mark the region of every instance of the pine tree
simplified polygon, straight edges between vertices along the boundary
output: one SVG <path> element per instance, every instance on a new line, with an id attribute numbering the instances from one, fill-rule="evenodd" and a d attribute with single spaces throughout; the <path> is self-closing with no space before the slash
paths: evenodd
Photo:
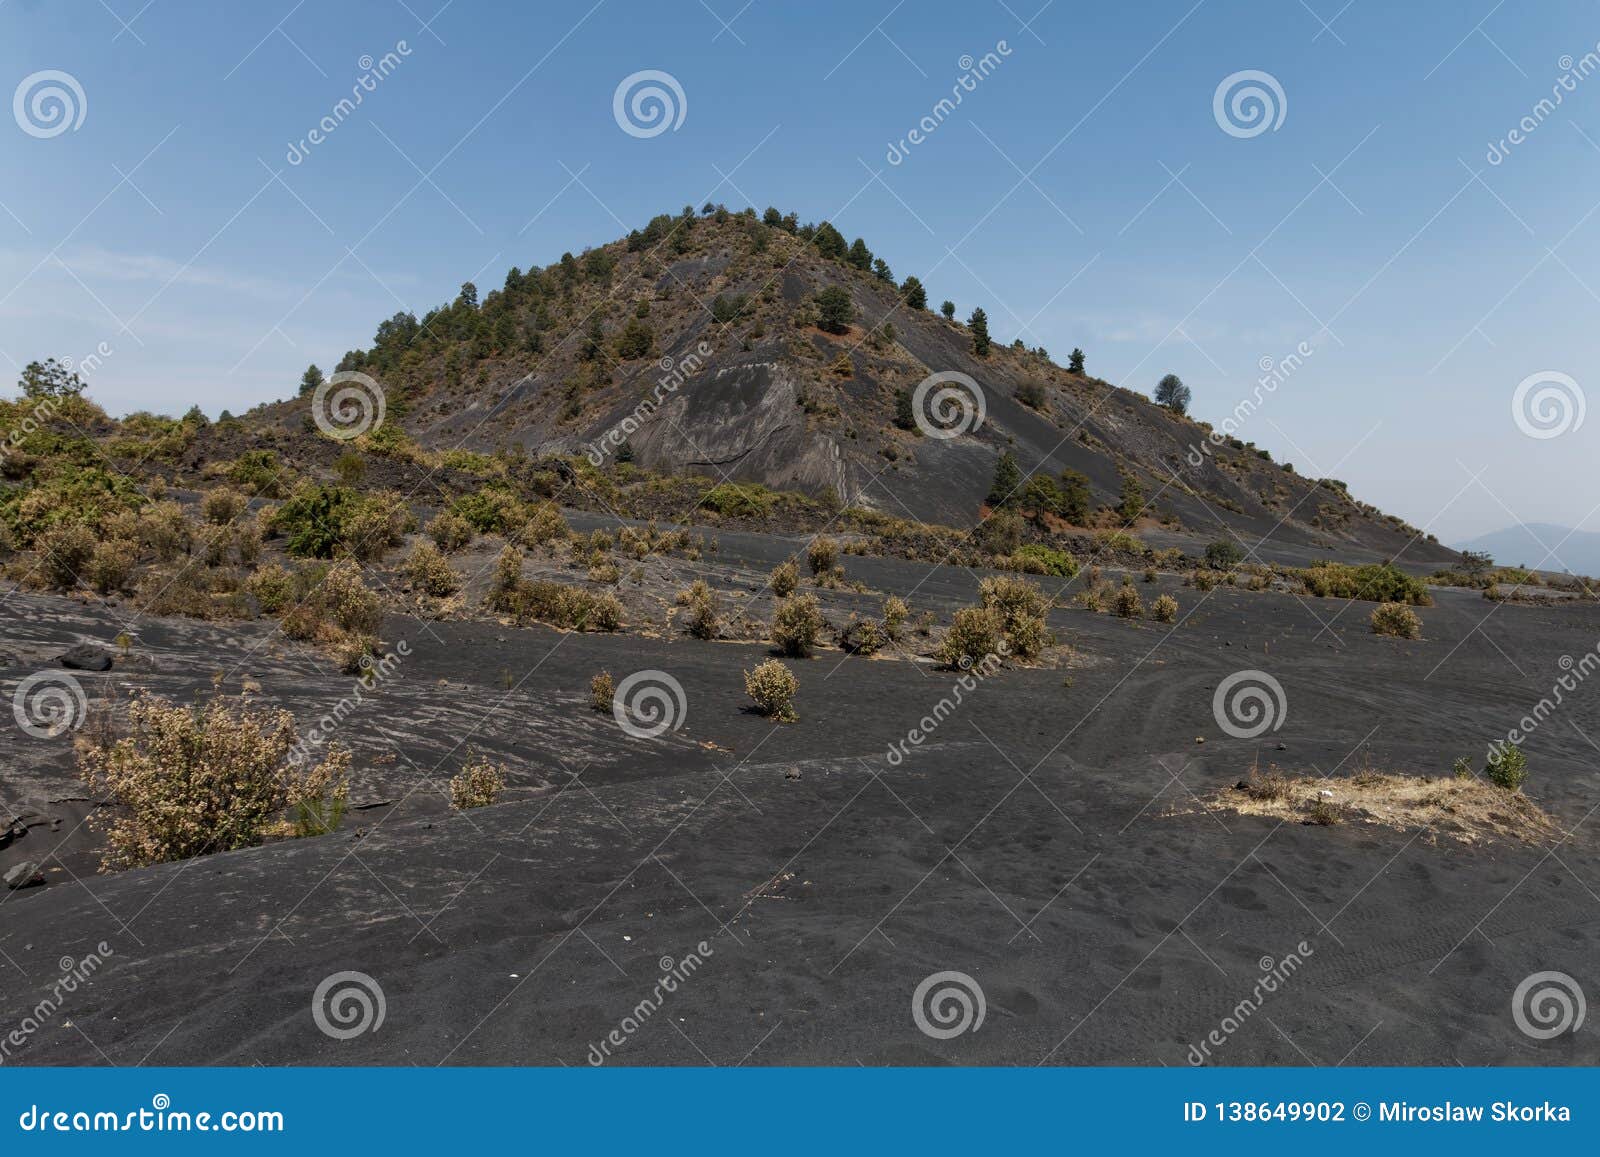
<path id="1" fill-rule="evenodd" d="M 32 362 L 25 367 L 19 380 L 19 387 L 28 399 L 61 398 L 81 394 L 85 386 L 79 374 L 54 358 L 47 358 L 44 363 Z"/>
<path id="2" fill-rule="evenodd" d="M 829 223 L 825 221 L 817 225 L 812 235 L 812 240 L 824 257 L 842 260 L 846 258 L 849 246 L 842 235 Z"/>
<path id="3" fill-rule="evenodd" d="M 1008 449 L 1002 453 L 997 463 L 992 483 L 987 499 L 989 506 L 998 508 L 1014 501 L 1022 479 L 1020 468 L 1015 457 Z"/>
<path id="4" fill-rule="evenodd" d="M 903 299 L 910 308 L 920 310 L 927 308 L 927 296 L 925 288 L 915 275 L 907 277 L 900 287 L 900 291 Z"/>
<path id="5" fill-rule="evenodd" d="M 300 396 L 306 396 L 314 393 L 317 388 L 322 385 L 325 379 L 323 373 L 317 365 L 311 364 L 304 372 L 300 381 L 299 392 Z"/>
<path id="6" fill-rule="evenodd" d="M 980 357 L 986 357 L 989 353 L 991 341 L 987 326 L 987 316 L 981 307 L 976 307 L 968 319 L 968 326 L 972 334 L 974 355 Z"/>
<path id="7" fill-rule="evenodd" d="M 1087 476 L 1077 471 L 1069 469 L 1062 472 L 1059 487 L 1061 498 L 1059 513 L 1064 519 L 1075 525 L 1084 525 L 1088 518 L 1090 508 L 1091 492 Z"/>
<path id="8" fill-rule="evenodd" d="M 956 312 L 956 306 L 952 301 L 946 300 L 941 304 L 941 312 L 947 320 L 953 320 Z"/>
<path id="9" fill-rule="evenodd" d="M 850 246 L 847 257 L 848 262 L 855 267 L 864 271 L 870 271 L 873 258 L 871 252 L 862 238 L 858 237 Z"/>
<path id="10" fill-rule="evenodd" d="M 1085 372 L 1084 366 L 1085 358 L 1084 352 L 1079 348 L 1074 348 L 1070 354 L 1068 368 L 1069 372 L 1082 376 Z"/>
<path id="11" fill-rule="evenodd" d="M 894 279 L 892 271 L 886 262 L 881 258 L 875 258 L 873 262 L 873 272 L 875 277 L 884 282 L 893 285 Z"/>
<path id="12" fill-rule="evenodd" d="M 827 332 L 838 334 L 847 332 L 854 317 L 854 308 L 848 291 L 839 286 L 828 286 L 815 296 L 820 315 L 819 326 Z"/>
<path id="13" fill-rule="evenodd" d="M 1136 476 L 1130 473 L 1125 473 L 1122 478 L 1120 501 L 1118 511 L 1125 524 L 1132 524 L 1140 517 L 1144 510 L 1144 497 L 1142 488 Z"/>

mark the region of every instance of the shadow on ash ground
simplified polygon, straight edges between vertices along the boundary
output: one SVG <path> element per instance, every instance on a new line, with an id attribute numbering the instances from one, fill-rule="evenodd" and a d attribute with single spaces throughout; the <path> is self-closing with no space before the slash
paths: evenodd
<path id="1" fill-rule="evenodd" d="M 590 1049 L 653 993 L 664 963 L 708 945 L 704 965 L 632 1034 L 612 1064 L 1178 1064 L 1252 992 L 1263 965 L 1308 944 L 1303 967 L 1211 1053 L 1222 1064 L 1596 1064 L 1600 1051 L 1594 1028 L 1536 1043 L 1515 1027 L 1511 993 L 1530 972 L 1559 969 L 1599 992 L 1600 860 L 1587 817 L 1600 796 L 1600 693 L 1584 686 L 1528 741 L 1533 795 L 1575 834 L 1557 847 L 1435 844 L 1422 832 L 1310 827 L 1192 809 L 1193 800 L 1236 780 L 1255 758 L 1327 774 L 1359 763 L 1437 775 L 1511 726 L 1600 635 L 1597 609 L 1503 607 L 1442 591 L 1417 644 L 1369 635 L 1366 605 L 1219 590 L 1207 598 L 1166 581 L 1189 615 L 1177 630 L 1058 610 L 1053 625 L 1078 651 L 1071 670 L 1010 670 L 984 684 L 898 767 L 884 753 L 949 691 L 953 676 L 914 662 L 822 656 L 798 663 L 800 724 L 777 728 L 743 712 L 741 670 L 762 658 L 762 647 L 391 619 L 414 654 L 351 715 L 338 734 L 359 752 L 353 815 L 341 833 L 111 876 L 97 875 L 68 743 L 7 735 L 0 799 L 37 823 L 0 854 L 0 866 L 45 859 L 49 885 L 0 897 L 0 1031 L 22 1023 L 58 978 L 59 959 L 111 947 L 105 967 L 9 1056 L 10 1064 L 584 1064 Z M 132 659 L 84 682 L 94 697 L 111 681 L 186 698 L 223 671 L 309 722 L 352 689 L 321 657 L 273 636 L 268 623 L 229 626 L 140 619 Z M 0 692 L 80 640 L 107 642 L 121 629 L 117 610 L 16 593 L 0 607 Z M 683 729 L 653 741 L 632 740 L 586 703 L 591 675 L 668 670 L 688 695 Z M 1250 667 L 1273 673 L 1288 693 L 1282 729 L 1251 742 L 1227 738 L 1212 717 L 1212 692 L 1225 676 Z M 348 969 L 376 977 L 387 1002 L 381 1029 L 340 1042 L 313 1023 L 311 994 L 325 977 Z M 944 1041 L 924 1035 L 911 1017 L 916 985 L 943 969 L 970 974 L 988 1000 L 982 1028 Z M 883 591 L 918 587 L 912 605 L 941 613 L 972 598 L 974 575 L 912 563 L 847 558 L 850 574 Z M 498 807 L 452 815 L 442 791 L 468 743 L 508 762 L 512 786 Z M 752 566 L 788 548 L 747 536 Z"/>

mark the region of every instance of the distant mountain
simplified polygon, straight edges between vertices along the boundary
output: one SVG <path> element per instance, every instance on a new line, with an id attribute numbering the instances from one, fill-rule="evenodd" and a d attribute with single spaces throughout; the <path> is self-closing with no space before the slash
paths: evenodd
<path id="1" fill-rule="evenodd" d="M 1570 571 L 1587 575 L 1600 574 L 1600 533 L 1574 530 L 1563 526 L 1545 523 L 1522 523 L 1456 544 L 1458 549 L 1487 552 L 1501 565 L 1523 565 L 1549 571 Z"/>

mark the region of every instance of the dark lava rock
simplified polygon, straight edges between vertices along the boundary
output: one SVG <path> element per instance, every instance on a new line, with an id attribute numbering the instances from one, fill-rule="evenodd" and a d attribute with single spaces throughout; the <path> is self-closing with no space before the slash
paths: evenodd
<path id="1" fill-rule="evenodd" d="M 4 880 L 6 887 L 11 890 L 18 890 L 33 886 L 43 885 L 45 881 L 37 863 L 25 861 L 14 866 L 5 873 Z"/>
<path id="2" fill-rule="evenodd" d="M 113 662 L 111 654 L 104 649 L 90 644 L 83 644 L 72 648 L 57 657 L 57 662 L 62 666 L 70 669 L 101 672 L 111 669 Z"/>

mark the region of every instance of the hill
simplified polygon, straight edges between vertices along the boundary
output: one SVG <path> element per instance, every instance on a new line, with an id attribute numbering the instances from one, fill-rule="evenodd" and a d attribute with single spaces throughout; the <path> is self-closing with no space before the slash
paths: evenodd
<path id="1" fill-rule="evenodd" d="M 1039 475 L 1056 485 L 1012 504 L 1051 505 L 1073 525 L 1155 528 L 1282 543 L 1334 555 L 1396 556 L 1422 564 L 1449 561 L 1451 553 L 1400 520 L 1354 498 L 1338 480 L 1306 478 L 1265 451 L 1086 373 L 1080 350 L 1064 369 L 1043 350 L 986 343 L 988 334 L 931 309 L 915 276 L 898 281 L 861 238 L 850 244 L 829 224 L 798 225 L 795 215 L 709 207 L 656 218 L 627 237 L 539 269 L 510 269 L 501 287 L 482 295 L 468 283 L 454 301 L 419 318 L 402 312 L 380 324 L 371 348 L 347 352 L 336 369 L 369 375 L 384 392 L 387 418 L 425 450 L 587 457 L 598 466 L 624 459 L 652 472 L 752 483 L 918 521 L 968 527 L 981 516 L 1002 451 L 1014 454 L 1026 482 Z M 958 437 L 927 436 L 929 393 L 920 416 L 911 401 L 930 374 L 970 377 L 982 393 L 981 425 L 959 413 Z M 308 428 L 309 397 L 248 414 L 247 425 L 292 432 Z"/>

